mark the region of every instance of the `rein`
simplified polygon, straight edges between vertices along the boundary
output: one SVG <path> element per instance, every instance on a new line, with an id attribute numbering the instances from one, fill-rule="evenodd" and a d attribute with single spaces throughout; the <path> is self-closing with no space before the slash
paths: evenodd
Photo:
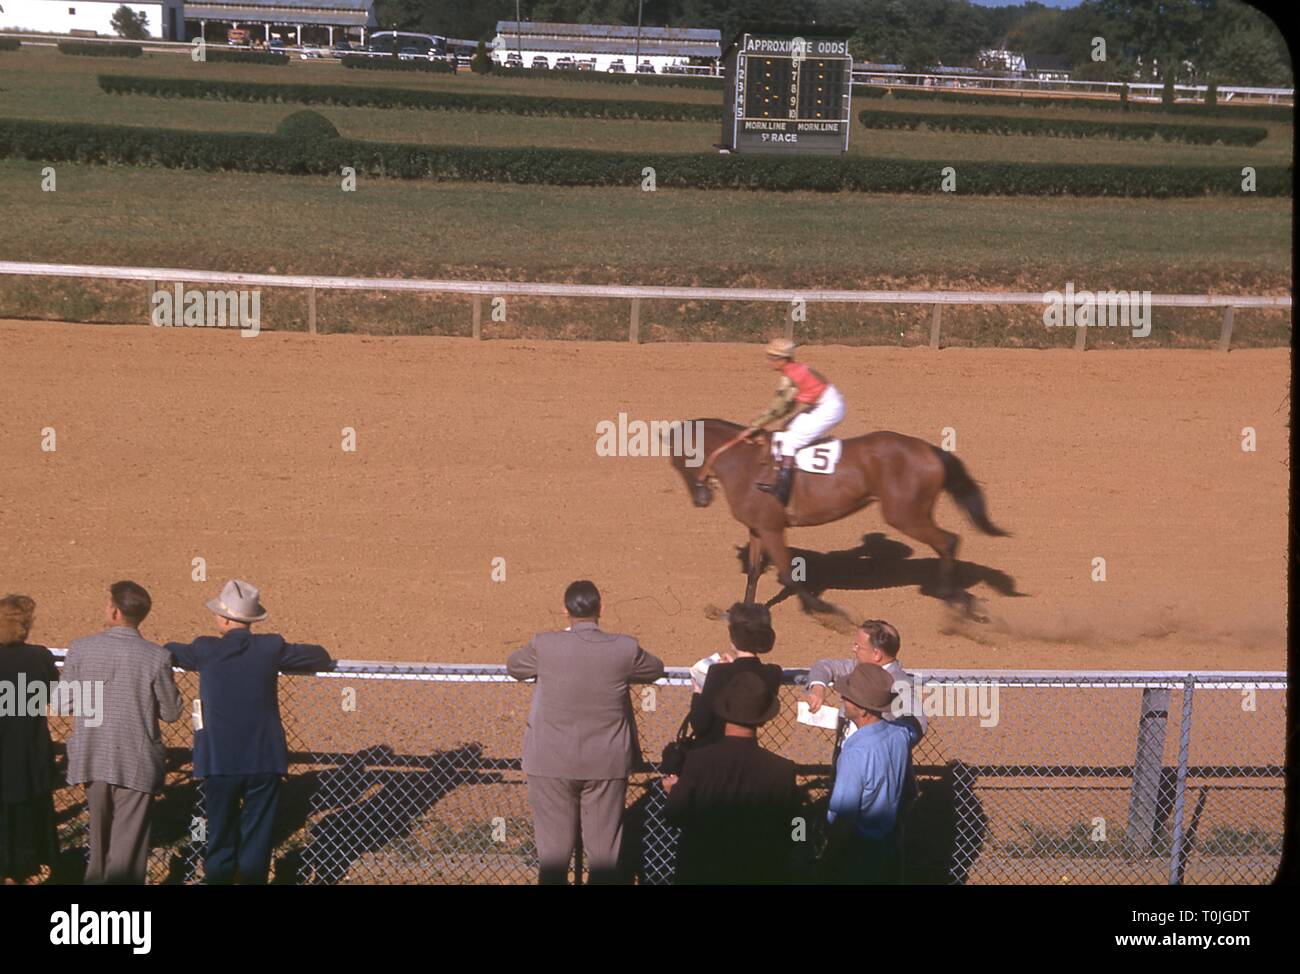
<path id="1" fill-rule="evenodd" d="M 709 454 L 695 480 L 696 485 L 703 486 L 712 475 L 712 466 L 719 455 L 746 439 L 746 433 L 742 432 L 717 448 Z"/>

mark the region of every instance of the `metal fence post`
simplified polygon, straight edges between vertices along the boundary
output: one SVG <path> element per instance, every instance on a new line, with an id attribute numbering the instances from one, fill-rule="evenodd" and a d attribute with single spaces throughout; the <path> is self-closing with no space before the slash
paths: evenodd
<path id="1" fill-rule="evenodd" d="M 631 311 L 629 327 L 629 342 L 634 343 L 639 343 L 640 311 L 640 297 L 635 297 L 631 299 Z"/>
<path id="2" fill-rule="evenodd" d="M 1229 351 L 1233 329 L 1235 308 L 1231 306 L 1227 306 L 1224 310 L 1218 347 L 1218 351 L 1227 353 Z"/>
<path id="3" fill-rule="evenodd" d="M 1194 679 L 1190 674 L 1184 682 L 1178 766 L 1175 789 L 1173 838 L 1170 868 L 1170 885 L 1181 885 L 1185 863 L 1184 845 L 1185 839 L 1183 826 L 1191 725 Z"/>
<path id="4" fill-rule="evenodd" d="M 936 349 L 940 348 L 940 334 L 942 310 L 942 305 L 937 303 L 933 306 L 930 337 L 930 347 Z"/>
<path id="5" fill-rule="evenodd" d="M 1127 845 L 1137 854 L 1145 855 L 1150 853 L 1156 824 L 1167 726 L 1168 709 L 1172 691 L 1168 688 L 1147 687 L 1143 690 L 1134 773 L 1128 820 L 1125 836 Z"/>

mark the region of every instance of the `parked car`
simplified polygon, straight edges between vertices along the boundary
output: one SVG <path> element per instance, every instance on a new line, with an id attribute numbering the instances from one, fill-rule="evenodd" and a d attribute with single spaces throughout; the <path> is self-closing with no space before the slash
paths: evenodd
<path id="1" fill-rule="evenodd" d="M 593 57 L 589 59 L 579 60 L 576 65 L 579 71 L 594 71 L 596 66 L 596 61 Z"/>
<path id="2" fill-rule="evenodd" d="M 287 46 L 284 40 L 280 38 L 272 38 L 269 44 L 269 48 L 274 49 L 283 49 Z"/>
<path id="3" fill-rule="evenodd" d="M 327 56 L 327 53 L 323 48 L 315 46 L 308 46 L 304 45 L 301 50 L 299 55 L 300 59 L 319 59 Z"/>
<path id="4" fill-rule="evenodd" d="M 555 70 L 571 70 L 575 69 L 575 62 L 573 58 L 568 56 L 564 56 L 557 59 L 555 66 Z"/>
<path id="5" fill-rule="evenodd" d="M 607 72 L 612 73 L 626 73 L 627 71 L 623 59 L 619 58 L 620 59 L 614 59 L 607 68 Z"/>
<path id="6" fill-rule="evenodd" d="M 524 67 L 521 55 L 516 51 L 512 51 L 507 53 L 504 63 L 504 67 L 508 69 L 515 69 Z"/>
<path id="7" fill-rule="evenodd" d="M 543 69 L 548 70 L 551 68 L 547 57 L 539 55 L 533 58 L 530 66 L 534 69 Z"/>
<path id="8" fill-rule="evenodd" d="M 647 60 L 645 60 L 636 66 L 636 73 L 641 73 L 652 74 L 656 73 L 654 66 Z"/>
<path id="9" fill-rule="evenodd" d="M 398 58 L 405 61 L 420 60 L 433 60 L 434 56 L 431 50 L 410 46 L 400 48 L 398 54 Z"/>
<path id="10" fill-rule="evenodd" d="M 328 52 L 330 56 L 341 58 L 349 54 L 353 53 L 353 47 L 348 41 L 339 41 L 334 43 L 333 47 Z"/>

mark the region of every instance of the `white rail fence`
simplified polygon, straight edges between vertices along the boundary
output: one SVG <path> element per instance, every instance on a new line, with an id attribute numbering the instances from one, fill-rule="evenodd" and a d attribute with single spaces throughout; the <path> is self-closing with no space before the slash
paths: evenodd
<path id="1" fill-rule="evenodd" d="M 319 290 L 347 290 L 470 295 L 472 337 L 482 339 L 482 298 L 521 296 L 629 300 L 628 341 L 639 343 L 642 300 L 767 302 L 790 305 L 785 320 L 786 337 L 794 338 L 795 307 L 812 304 L 871 304 L 932 306 L 929 346 L 939 349 L 943 307 L 983 305 L 1047 305 L 1053 292 L 1012 292 L 817 290 L 705 287 L 556 284 L 540 282 L 481 281 L 286 275 L 153 267 L 126 267 L 10 261 L 0 261 L 0 276 L 46 277 L 145 282 L 151 297 L 161 286 L 179 283 L 188 285 L 209 284 L 298 289 L 307 291 L 308 333 L 317 334 L 316 297 Z M 1151 294 L 1151 308 L 1218 308 L 1222 314 L 1218 351 L 1230 350 L 1236 309 L 1291 310 L 1291 296 Z M 1075 350 L 1086 347 L 1087 324 L 1075 326 Z"/>
<path id="2" fill-rule="evenodd" d="M 1004 77 L 995 75 L 965 75 L 886 71 L 855 67 L 853 74 L 854 84 L 893 87 L 917 87 L 947 89 L 974 89 L 999 92 L 1031 92 L 1048 94 L 1089 95 L 1118 99 L 1126 84 L 1132 101 L 1160 102 L 1164 86 L 1160 83 Z M 1220 86 L 1216 89 L 1219 102 L 1294 105 L 1294 88 L 1282 88 L 1239 86 Z M 1209 85 L 1193 85 L 1175 84 L 1174 97 L 1181 101 L 1203 102 Z"/>

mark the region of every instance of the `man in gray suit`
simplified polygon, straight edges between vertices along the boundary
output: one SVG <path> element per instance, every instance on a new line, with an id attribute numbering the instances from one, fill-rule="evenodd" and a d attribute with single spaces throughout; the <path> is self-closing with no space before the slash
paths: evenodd
<path id="1" fill-rule="evenodd" d="M 640 758 L 628 685 L 654 682 L 665 674 L 662 661 L 643 650 L 632 636 L 606 633 L 599 629 L 600 595 L 592 581 L 579 580 L 567 587 L 563 603 L 571 625 L 563 631 L 540 633 L 508 658 L 507 670 L 515 680 L 537 679 L 525 734 L 522 767 L 528 778 L 528 795 L 533 814 L 541 884 L 566 884 L 580 826 L 593 884 L 617 883 L 628 775 Z"/>
<path id="2" fill-rule="evenodd" d="M 67 747 L 69 784 L 85 784 L 90 817 L 90 856 L 85 878 L 86 884 L 143 884 L 146 878 L 150 830 L 149 814 L 152 797 L 162 789 L 165 753 L 159 730 L 159 719 L 171 722 L 182 716 L 182 698 L 173 678 L 170 653 L 141 637 L 139 627 L 152 608 L 148 591 L 132 581 L 120 581 L 112 585 L 106 613 L 107 628 L 103 633 L 73 641 L 66 656 L 62 679 L 99 682 L 104 688 L 102 723 L 93 726 L 78 715 Z"/>

